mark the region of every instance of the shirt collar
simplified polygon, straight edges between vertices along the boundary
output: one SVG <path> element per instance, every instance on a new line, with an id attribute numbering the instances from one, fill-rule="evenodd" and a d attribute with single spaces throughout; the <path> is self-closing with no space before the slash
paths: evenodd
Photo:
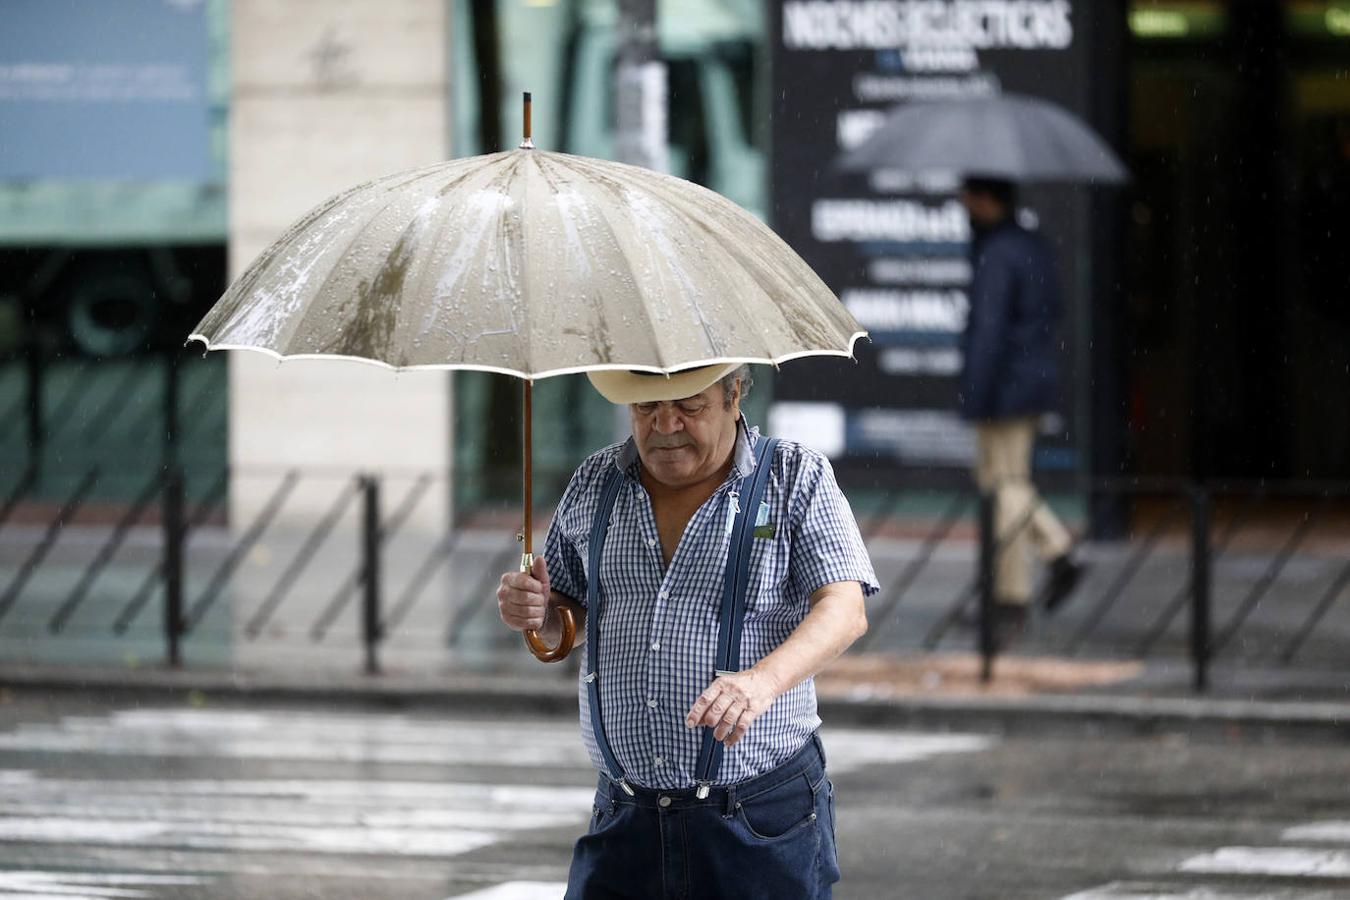
<path id="1" fill-rule="evenodd" d="M 736 476 L 743 478 L 747 477 L 754 471 L 756 464 L 753 448 L 760 438 L 759 428 L 749 426 L 742 414 L 737 421 L 737 435 L 733 452 L 733 471 Z M 615 459 L 615 465 L 622 471 L 637 476 L 636 467 L 639 463 L 640 459 L 634 438 L 630 436 L 624 443 Z"/>

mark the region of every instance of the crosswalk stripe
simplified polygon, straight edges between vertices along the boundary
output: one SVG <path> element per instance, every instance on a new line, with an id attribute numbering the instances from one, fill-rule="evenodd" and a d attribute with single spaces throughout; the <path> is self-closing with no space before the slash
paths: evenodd
<path id="1" fill-rule="evenodd" d="M 153 796 L 158 798 L 213 797 L 296 800 L 336 803 L 415 801 L 441 808 L 448 804 L 471 808 L 507 805 L 589 804 L 595 790 L 591 787 L 568 787 L 541 785 L 434 781 L 367 781 L 316 779 L 212 779 L 134 779 L 111 781 L 46 777 L 28 770 L 0 770 L 0 786 L 8 796 L 87 798 L 92 791 L 104 796 Z"/>
<path id="2" fill-rule="evenodd" d="M 441 827 L 436 829 L 269 825 L 261 823 L 238 824 L 209 821 L 189 822 L 154 819 L 122 820 L 49 816 L 38 818 L 12 817 L 0 817 L 0 840 L 65 844 L 91 843 L 147 846 L 172 849 L 204 849 L 242 851 L 283 851 L 320 853 L 444 857 L 462 854 L 495 842 L 499 836 L 482 829 Z"/>
<path id="3" fill-rule="evenodd" d="M 227 858 L 258 872 L 309 866 L 327 858 L 334 870 L 355 864 L 367 878 L 388 861 L 457 857 L 529 829 L 558 828 L 573 836 L 584 828 L 593 797 L 593 774 L 575 723 L 529 723 L 371 713 L 152 709 L 138 708 L 20 725 L 0 733 L 0 750 L 28 754 L 67 754 L 159 760 L 184 758 L 197 773 L 217 760 L 286 764 L 290 773 L 298 762 L 414 765 L 420 768 L 383 768 L 382 774 L 415 773 L 422 778 L 132 778 L 123 780 L 76 777 L 36 768 L 0 769 L 0 841 L 61 847 L 81 846 L 82 859 L 134 860 L 180 856 L 195 871 L 214 871 Z M 825 741 L 832 773 L 988 749 L 997 739 L 979 735 L 875 732 L 841 729 L 825 731 Z M 35 894 L 46 900 L 162 896 L 155 890 L 172 882 L 85 883 L 34 878 L 0 881 L 0 900 Z M 546 880 L 556 871 L 548 867 L 522 870 L 517 866 L 497 885 L 463 896 L 496 900 L 535 900 L 561 897 L 564 884 Z M 447 776 L 462 771 L 456 781 L 423 773 L 428 764 Z M 517 783 L 476 781 L 485 774 Z M 544 777 L 564 784 L 530 783 Z"/>
<path id="4" fill-rule="evenodd" d="M 13 871 L 0 871 L 0 897 L 4 900 L 21 900 L 25 898 L 73 900 L 114 900 L 118 898 L 154 897 L 153 892 L 137 889 L 143 887 L 198 885 L 210 883 L 211 879 L 197 876 L 108 873 L 81 874 L 35 870 L 17 870 Z"/>
<path id="5" fill-rule="evenodd" d="M 566 882 L 511 881 L 496 885 L 492 887 L 455 896 L 446 900 L 560 900 L 566 890 Z"/>
<path id="6" fill-rule="evenodd" d="M 1238 888 L 1218 889 L 1207 886 L 1170 885 L 1151 882 L 1122 882 L 1118 881 L 1070 895 L 1062 900 L 1336 900 L 1333 894 L 1321 892 L 1310 892 L 1305 889 L 1275 890 L 1264 888 L 1245 890 Z"/>
<path id="7" fill-rule="evenodd" d="M 1209 853 L 1190 858 L 1180 865 L 1179 870 L 1185 872 L 1217 874 L 1339 878 L 1350 877 L 1350 853 L 1338 851 L 1285 847 L 1223 847 Z"/>
<path id="8" fill-rule="evenodd" d="M 587 773 L 591 767 L 576 725 L 525 725 L 474 720 L 423 720 L 405 716 L 353 714 L 293 714 L 287 711 L 145 710 L 119 711 L 107 717 L 68 717 L 57 723 L 28 724 L 0 735 L 0 750 L 117 756 L 210 757 L 256 760 L 380 763 L 453 767 L 518 767 L 535 770 L 567 768 Z M 852 729 L 825 729 L 824 738 L 831 772 L 837 774 L 870 765 L 908 763 L 948 753 L 977 752 L 991 747 L 996 740 L 984 735 L 907 733 L 899 737 Z"/>
<path id="9" fill-rule="evenodd" d="M 1289 846 L 1281 847 L 1241 847 L 1233 846 L 1190 857 L 1176 866 L 1175 871 L 1189 876 L 1208 875 L 1223 877 L 1271 877 L 1308 879 L 1314 884 L 1320 879 L 1350 878 L 1350 852 L 1332 849 Z M 1344 892 L 1326 893 L 1312 886 L 1289 889 L 1198 886 L 1193 884 L 1173 885 L 1156 882 L 1114 882 L 1067 896 L 1063 900 L 1214 900 L 1333 900 Z M 1322 842 L 1350 844 L 1350 821 L 1323 821 L 1288 827 L 1281 832 L 1282 840 L 1293 842 Z"/>
<path id="10" fill-rule="evenodd" d="M 35 819 L 69 817 L 76 810 L 81 818 L 133 822 L 148 818 L 167 823 L 187 823 L 206 820 L 237 826 L 254 824 L 317 828 L 330 827 L 392 829 L 454 829 L 471 820 L 474 828 L 495 831 L 513 831 L 582 823 L 589 809 L 590 799 L 564 808 L 562 812 L 542 812 L 536 809 L 451 809 L 385 808 L 359 811 L 337 808 L 297 810 L 292 803 L 232 808 L 200 804 L 180 804 L 171 809 L 159 804 L 151 811 L 135 803 L 109 804 L 96 797 L 92 802 L 68 803 L 35 803 L 7 798 L 0 816 L 0 832 L 7 821 L 24 818 Z"/>
<path id="11" fill-rule="evenodd" d="M 1350 821 L 1329 821 L 1307 824 L 1286 829 L 1282 834 L 1282 839 L 1288 841 L 1330 842 L 1350 844 Z"/>

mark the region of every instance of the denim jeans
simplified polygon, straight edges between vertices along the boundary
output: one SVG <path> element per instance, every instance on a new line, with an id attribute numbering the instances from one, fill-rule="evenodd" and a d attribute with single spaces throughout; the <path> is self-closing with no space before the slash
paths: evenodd
<path id="1" fill-rule="evenodd" d="M 835 846 L 833 788 L 826 776 L 824 755 L 818 738 L 813 736 L 796 755 L 773 771 L 731 787 L 713 789 L 707 798 L 699 799 L 693 790 L 661 791 L 634 787 L 634 797 L 601 776 L 589 829 L 575 844 L 566 900 L 702 900 L 707 897 L 734 900 L 828 900 L 832 885 L 840 876 Z"/>

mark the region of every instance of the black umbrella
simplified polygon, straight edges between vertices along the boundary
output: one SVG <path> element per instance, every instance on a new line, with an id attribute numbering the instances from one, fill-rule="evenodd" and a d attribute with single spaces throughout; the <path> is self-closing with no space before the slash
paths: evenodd
<path id="1" fill-rule="evenodd" d="M 838 159 L 838 167 L 846 171 L 898 170 L 916 173 L 938 171 L 1018 182 L 1057 182 L 1120 183 L 1129 179 L 1126 169 L 1107 144 L 1076 116 L 1048 101 L 1015 93 L 969 99 L 906 103 L 894 109 L 870 138 Z"/>

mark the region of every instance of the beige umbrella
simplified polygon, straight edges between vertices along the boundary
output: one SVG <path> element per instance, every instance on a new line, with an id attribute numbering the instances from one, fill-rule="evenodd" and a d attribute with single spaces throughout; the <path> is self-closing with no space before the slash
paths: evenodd
<path id="1" fill-rule="evenodd" d="M 616 368 L 664 373 L 719 362 L 778 363 L 805 355 L 848 355 L 863 331 L 811 268 L 764 224 L 720 195 L 680 179 L 633 166 L 533 149 L 526 94 L 525 139 L 517 150 L 447 162 L 380 178 L 338 194 L 304 216 L 252 263 L 188 336 L 212 349 L 249 349 L 286 359 L 319 357 L 361 360 L 397 369 L 473 369 L 511 374 L 525 380 L 525 513 L 523 569 L 531 563 L 529 385 L 539 377 Z M 540 659 L 561 659 L 572 645 L 571 623 L 566 621 L 563 647 L 548 649 L 530 632 L 526 640 Z"/>

